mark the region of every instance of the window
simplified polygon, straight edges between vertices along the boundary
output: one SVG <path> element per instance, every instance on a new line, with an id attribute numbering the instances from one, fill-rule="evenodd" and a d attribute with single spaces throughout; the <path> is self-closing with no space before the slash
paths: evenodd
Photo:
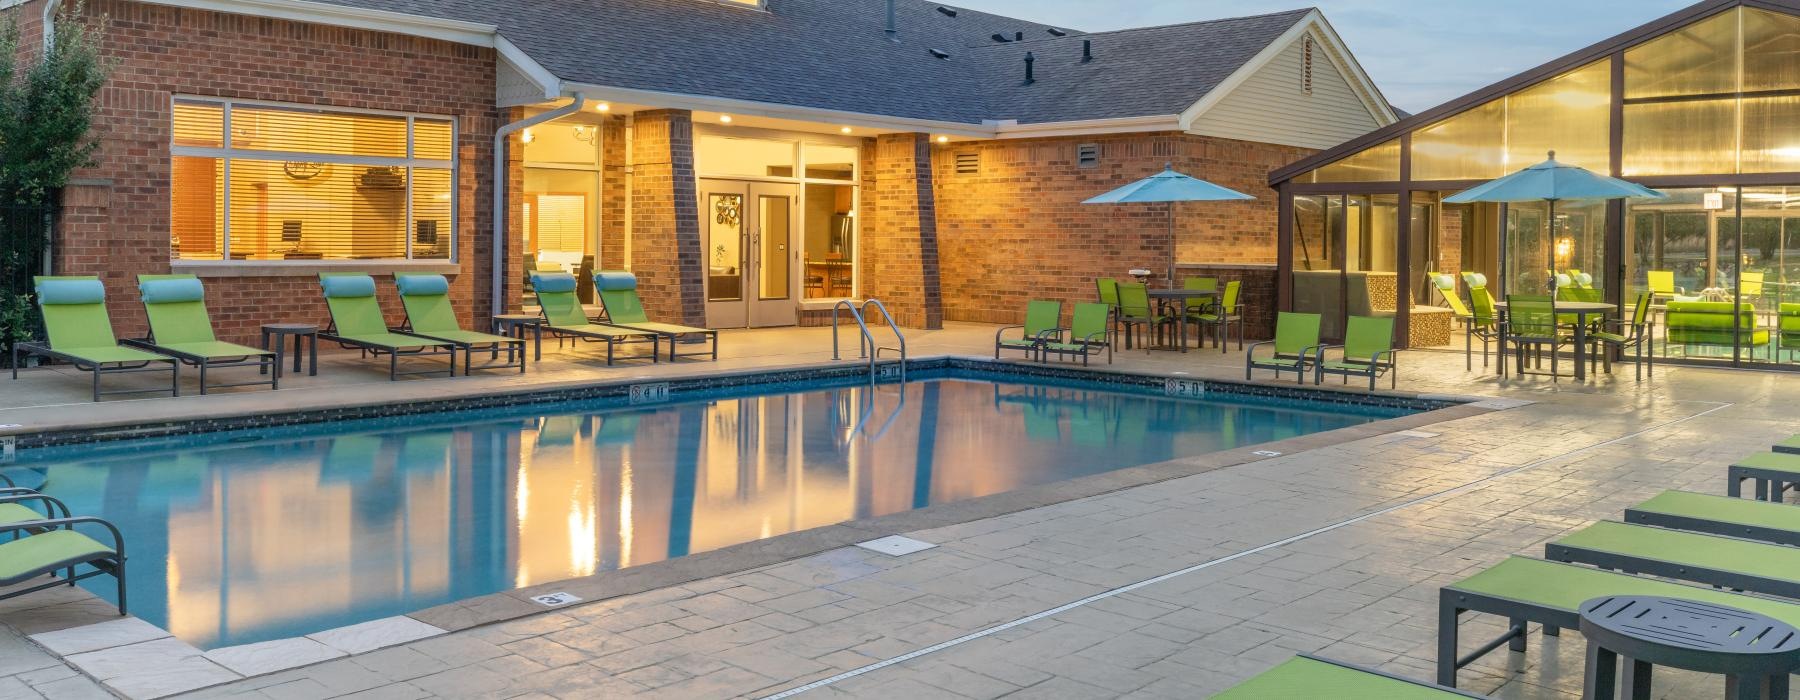
<path id="1" fill-rule="evenodd" d="M 449 119 L 416 115 L 336 111 L 301 106 L 181 99 L 174 103 L 171 188 L 171 259 L 240 261 L 452 259 L 455 246 L 455 191 L 454 124 Z"/>

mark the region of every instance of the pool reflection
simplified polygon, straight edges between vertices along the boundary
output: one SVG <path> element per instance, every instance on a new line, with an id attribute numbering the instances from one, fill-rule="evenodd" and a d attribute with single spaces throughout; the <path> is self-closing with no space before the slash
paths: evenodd
<path id="1" fill-rule="evenodd" d="M 47 489 L 77 510 L 112 518 L 128 533 L 135 612 L 203 649 L 298 635 L 503 590 L 623 568 L 856 518 L 871 517 L 1122 468 L 1361 423 L 1372 417 L 1217 403 L 1181 402 L 1080 390 L 942 380 L 876 388 L 853 388 L 615 411 L 187 449 L 37 466 Z"/>

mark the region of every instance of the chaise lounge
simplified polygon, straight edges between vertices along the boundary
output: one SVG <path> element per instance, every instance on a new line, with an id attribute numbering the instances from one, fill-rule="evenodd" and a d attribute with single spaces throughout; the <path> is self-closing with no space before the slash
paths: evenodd
<path id="1" fill-rule="evenodd" d="M 103 391 L 101 385 L 102 375 L 166 371 L 152 364 L 166 362 L 171 375 L 169 392 L 174 396 L 180 396 L 179 360 L 169 356 L 121 345 L 114 336 L 105 301 L 104 287 L 97 277 L 88 276 L 34 277 L 37 302 L 44 320 L 48 343 L 16 342 L 12 351 L 12 379 L 17 380 L 22 357 L 39 356 L 71 363 L 82 371 L 92 372 L 92 399 L 97 402 L 104 395 L 162 393 L 164 389 L 140 389 Z"/>
<path id="2" fill-rule="evenodd" d="M 113 575 L 117 584 L 117 608 L 121 616 L 127 613 L 125 566 L 126 559 L 123 539 L 115 526 L 99 518 L 80 516 L 0 523 L 0 533 L 27 533 L 23 537 L 0 543 L 0 588 L 12 586 L 49 574 L 54 580 L 34 586 L 0 594 L 0 601 L 102 575 Z M 73 529 L 77 524 L 98 524 L 111 533 L 112 545 L 108 545 Z M 78 568 L 85 565 L 89 570 L 77 573 Z"/>
<path id="3" fill-rule="evenodd" d="M 591 342 L 603 342 L 606 346 L 606 361 L 609 366 L 614 364 L 618 347 L 630 344 L 648 343 L 652 345 L 652 363 L 660 361 L 660 334 L 652 331 L 629 328 L 613 325 L 592 323 L 575 294 L 577 280 L 572 274 L 557 272 L 539 272 L 532 276 L 542 313 L 547 322 L 546 331 L 560 340 L 567 339 Z"/>
<path id="4" fill-rule="evenodd" d="M 678 342 L 683 337 L 698 337 L 710 343 L 710 352 L 692 353 L 686 356 L 698 356 L 708 354 L 715 362 L 718 358 L 718 330 L 651 321 L 647 316 L 637 289 L 637 278 L 633 273 L 622 271 L 602 271 L 594 274 L 593 281 L 606 315 L 607 323 L 615 326 L 651 332 L 661 336 L 670 348 L 668 358 L 673 362 L 680 356 L 677 352 Z"/>
<path id="5" fill-rule="evenodd" d="M 212 388 L 268 385 L 273 391 L 279 388 L 280 368 L 276 366 L 274 352 L 217 340 L 204 299 L 204 289 L 200 280 L 192 275 L 139 275 L 139 292 L 149 323 L 150 337 L 144 340 L 125 340 L 127 344 L 176 358 L 199 371 L 200 392 L 203 396 Z M 208 385 L 208 370 L 229 367 L 257 367 L 268 374 L 270 379 Z"/>
<path id="6" fill-rule="evenodd" d="M 435 274 L 401 274 L 395 276 L 396 286 L 408 320 L 402 330 L 412 335 L 451 344 L 463 352 L 464 377 L 478 369 L 510 369 L 516 367 L 521 374 L 525 372 L 525 339 L 465 330 L 456 316 L 448 296 L 448 281 L 444 276 Z M 488 350 L 493 360 L 481 366 L 472 366 L 472 353 L 478 349 Z M 502 348 L 507 354 L 507 361 L 499 363 L 497 355 Z"/>
<path id="7" fill-rule="evenodd" d="M 388 327 L 375 295 L 375 282 L 369 275 L 358 273 L 321 273 L 320 280 L 331 318 L 330 327 L 319 333 L 319 339 L 334 341 L 346 348 L 357 349 L 366 354 L 389 357 L 390 382 L 406 375 L 426 375 L 444 373 L 454 377 L 456 344 L 415 335 L 395 332 Z M 400 358 L 432 357 L 448 355 L 449 365 L 446 370 L 399 371 L 398 362 Z"/>

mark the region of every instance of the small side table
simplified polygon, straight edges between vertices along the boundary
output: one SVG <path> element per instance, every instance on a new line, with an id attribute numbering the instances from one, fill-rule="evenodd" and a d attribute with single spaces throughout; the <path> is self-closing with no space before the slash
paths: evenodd
<path id="1" fill-rule="evenodd" d="M 1712 603 L 1651 596 L 1613 596 L 1593 599 L 1582 603 L 1579 627 L 1588 644 L 1583 700 L 1652 698 L 1650 685 L 1652 666 L 1659 665 L 1726 676 L 1727 700 L 1783 700 L 1788 697 L 1789 674 L 1800 668 L 1800 629 L 1766 616 Z M 1629 661 L 1622 686 L 1615 681 L 1620 656 Z"/>
<path id="2" fill-rule="evenodd" d="M 285 357 L 285 336 L 293 336 L 293 370 L 296 374 L 302 370 L 301 355 L 303 340 L 306 344 L 309 376 L 317 376 L 317 342 L 318 326 L 313 324 L 283 323 L 271 323 L 261 325 L 261 348 L 265 350 L 273 349 L 275 353 L 275 372 L 278 379 L 282 371 Z"/>
<path id="3" fill-rule="evenodd" d="M 541 316 L 529 314 L 500 314 L 493 317 L 492 321 L 495 334 L 524 339 L 526 329 L 530 328 L 532 335 L 532 342 L 534 350 L 533 362 L 541 362 L 542 332 L 544 321 Z"/>

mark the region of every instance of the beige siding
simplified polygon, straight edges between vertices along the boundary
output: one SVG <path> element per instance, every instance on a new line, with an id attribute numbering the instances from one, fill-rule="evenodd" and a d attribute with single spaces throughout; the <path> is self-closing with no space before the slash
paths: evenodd
<path id="1" fill-rule="evenodd" d="M 1296 40 L 1268 63 L 1195 120 L 1190 130 L 1197 134 L 1258 142 L 1322 149 L 1336 145 L 1380 126 L 1377 119 L 1328 55 L 1325 42 L 1314 40 L 1313 91 L 1307 95 L 1301 90 L 1304 53 L 1303 38 Z"/>

